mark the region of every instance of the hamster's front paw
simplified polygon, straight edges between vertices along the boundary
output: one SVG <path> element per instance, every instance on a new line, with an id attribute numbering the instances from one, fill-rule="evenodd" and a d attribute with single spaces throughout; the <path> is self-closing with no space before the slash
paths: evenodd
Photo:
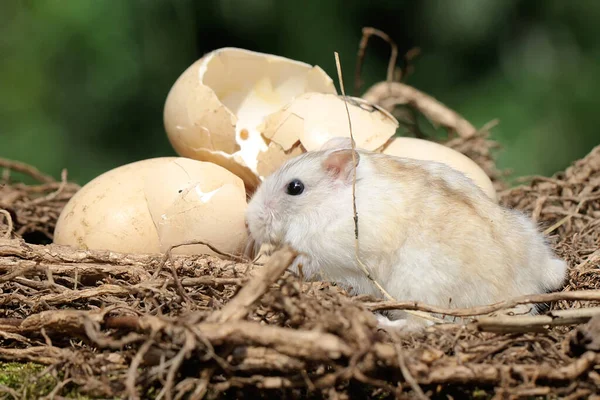
<path id="1" fill-rule="evenodd" d="M 378 323 L 378 328 L 385 330 L 391 333 L 397 333 L 402 335 L 416 333 L 420 332 L 428 326 L 428 321 L 422 320 L 409 315 L 405 318 L 391 320 L 386 316 L 377 313 L 375 315 L 377 319 Z"/>
<path id="2" fill-rule="evenodd" d="M 309 281 L 322 280 L 322 278 L 314 266 L 313 266 L 311 261 L 306 255 L 300 254 L 296 258 L 292 264 L 290 265 L 289 270 L 296 274 L 303 276 L 304 280 Z"/>

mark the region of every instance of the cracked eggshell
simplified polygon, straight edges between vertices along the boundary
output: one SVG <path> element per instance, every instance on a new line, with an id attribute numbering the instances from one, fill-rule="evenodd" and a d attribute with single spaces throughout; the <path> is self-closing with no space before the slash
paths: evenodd
<path id="1" fill-rule="evenodd" d="M 260 175 L 267 176 L 281 165 L 280 160 L 286 160 L 306 151 L 318 150 L 325 142 L 334 137 L 350 137 L 350 132 L 348 118 L 348 111 L 350 115 L 353 136 L 357 147 L 372 151 L 382 147 L 395 133 L 400 124 L 389 112 L 360 98 L 347 96 L 345 101 L 342 95 L 319 93 L 306 93 L 296 98 L 279 111 L 268 116 L 259 127 L 262 134 L 269 142 L 268 149 L 258 156 L 258 171 Z"/>
<path id="2" fill-rule="evenodd" d="M 409 137 L 396 137 L 390 141 L 381 152 L 389 155 L 414 159 L 435 161 L 444 163 L 457 170 L 463 173 L 474 181 L 493 201 L 498 202 L 496 191 L 491 180 L 481 167 L 468 157 L 460 152 L 438 143 L 421 139 Z"/>
<path id="3" fill-rule="evenodd" d="M 164 126 L 171 144 L 179 155 L 202 161 L 209 161 L 227 168 L 242 178 L 251 192 L 260 182 L 260 178 L 257 174 L 257 155 L 267 147 L 257 128 L 264 117 L 278 111 L 297 96 L 309 92 L 337 93 L 332 79 L 319 67 L 279 56 L 236 48 L 221 48 L 207 54 L 187 68 L 173 85 L 167 97 L 164 108 Z"/>
<path id="4" fill-rule="evenodd" d="M 149 210 L 157 230 L 162 253 L 174 245 L 196 240 L 207 242 L 217 249 L 229 253 L 241 254 L 247 239 L 247 231 L 245 226 L 246 194 L 242 180 L 231 172 L 224 168 L 212 163 L 183 158 L 179 158 L 156 171 L 153 175 L 146 178 L 144 188 Z M 174 249 L 174 253 L 196 254 L 200 253 L 218 255 L 204 245 L 198 244 L 184 246 Z"/>
<path id="5" fill-rule="evenodd" d="M 246 206 L 246 194 L 241 179 L 225 169 L 211 163 L 176 157 L 161 157 L 131 163 L 114 169 L 99 176 L 80 189 L 65 206 L 57 222 L 54 238 L 54 243 L 86 249 L 106 250 L 129 253 L 163 253 L 172 245 L 194 240 L 205 241 L 222 251 L 236 253 L 241 251 L 247 239 L 244 218 Z M 196 254 L 200 253 L 216 255 L 203 244 L 175 248 L 172 253 Z"/>

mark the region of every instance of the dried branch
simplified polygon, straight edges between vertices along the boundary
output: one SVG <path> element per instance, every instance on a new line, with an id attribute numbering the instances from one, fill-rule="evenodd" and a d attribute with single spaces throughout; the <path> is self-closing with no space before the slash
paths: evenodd
<path id="1" fill-rule="evenodd" d="M 397 353 L 398 366 L 404 378 L 409 384 L 415 392 L 418 398 L 427 400 L 428 398 L 424 393 L 417 382 L 412 375 L 405 362 L 403 357 L 402 350 L 400 346 L 396 344 L 394 347 Z"/>
<path id="2" fill-rule="evenodd" d="M 370 311 L 399 310 L 416 310 L 444 315 L 462 317 L 490 314 L 490 313 L 505 309 L 509 309 L 519 305 L 539 303 L 547 303 L 565 300 L 576 301 L 600 301 L 600 290 L 578 290 L 580 291 L 558 292 L 527 296 L 522 296 L 486 306 L 467 308 L 447 308 L 429 305 L 419 302 L 405 301 L 407 302 L 392 302 L 388 301 L 366 302 L 364 304 Z"/>
<path id="3" fill-rule="evenodd" d="M 33 178 L 43 183 L 48 183 L 57 182 L 54 178 L 41 172 L 36 168 L 28 164 L 17 161 L 7 159 L 3 158 L 0 158 L 0 167 L 28 175 Z"/>
<path id="4" fill-rule="evenodd" d="M 359 46 L 356 69 L 355 72 L 355 96 L 357 95 L 362 85 L 361 76 L 360 78 L 362 65 L 364 61 L 366 49 L 371 36 L 375 35 L 386 41 L 391 46 L 391 52 L 390 59 L 388 63 L 387 76 L 386 81 L 391 83 L 394 79 L 394 73 L 398 52 L 398 48 L 396 44 L 389 35 L 377 29 L 370 27 L 363 27 L 362 32 L 362 37 Z"/>
<path id="5" fill-rule="evenodd" d="M 600 307 L 587 308 L 567 310 L 557 310 L 549 312 L 547 315 L 523 316 L 509 316 L 481 317 L 476 319 L 475 326 L 479 331 L 496 332 L 527 332 L 536 330 L 543 327 L 580 324 L 588 322 L 591 318 L 600 314 Z"/>
<path id="6" fill-rule="evenodd" d="M 68 246 L 54 244 L 48 245 L 38 245 L 26 243 L 23 239 L 0 239 L 0 256 L 9 257 L 18 257 L 25 260 L 43 261 L 53 263 L 61 262 L 70 263 L 86 263 L 91 262 L 120 265 L 130 265 L 130 264 L 151 266 L 160 263 L 163 255 L 130 254 L 101 250 L 83 250 Z"/>
<path id="7" fill-rule="evenodd" d="M 457 132 L 462 138 L 469 138 L 473 136 L 477 133 L 477 129 L 470 123 L 456 112 L 450 109 L 432 97 L 408 85 L 398 82 L 381 82 L 374 85 L 365 92 L 361 97 L 365 100 L 378 105 L 390 112 L 398 105 L 408 105 L 415 108 L 429 119 L 434 126 L 440 125 L 447 129 Z"/>
<path id="8" fill-rule="evenodd" d="M 270 285 L 276 281 L 292 263 L 298 254 L 290 246 L 285 246 L 271 255 L 268 262 L 263 266 L 258 274 L 242 288 L 236 296 L 220 310 L 212 314 L 207 320 L 211 322 L 225 322 L 239 320 L 245 317 L 250 311 L 250 307 L 269 289 Z"/>
<path id="9" fill-rule="evenodd" d="M 406 365 L 418 383 L 422 385 L 429 384 L 436 384 L 440 385 L 457 384 L 468 381 L 484 385 L 499 384 L 509 371 L 513 374 L 524 377 L 533 376 L 537 379 L 557 382 L 574 381 L 594 366 L 600 364 L 600 354 L 590 351 L 562 367 L 549 364 L 536 365 L 518 364 L 504 365 L 500 363 L 471 363 L 464 365 L 457 363 L 453 365 L 442 363 L 435 366 L 428 367 L 421 361 L 414 360 L 415 362 Z M 385 362 L 390 367 L 398 367 L 397 353 L 393 345 L 387 344 L 377 344 L 374 349 L 377 357 Z M 425 369 L 428 374 L 422 374 Z"/>
<path id="10" fill-rule="evenodd" d="M 10 348 L 4 348 L 0 347 L 0 359 L 7 361 L 22 361 L 39 363 L 46 365 L 59 364 L 66 360 L 74 357 L 74 353 L 66 349 L 61 349 L 56 347 L 40 346 L 33 346 L 24 349 Z"/>
<path id="11" fill-rule="evenodd" d="M 170 247 L 165 254 L 168 257 L 170 257 L 171 252 L 176 248 L 184 246 L 193 245 L 204 245 L 217 254 L 228 259 L 244 263 L 251 262 L 251 260 L 241 256 L 226 252 L 220 250 L 211 244 L 207 242 L 198 240 L 192 240 L 177 244 Z"/>
<path id="12" fill-rule="evenodd" d="M 349 357 L 352 353 L 352 349 L 336 336 L 323 332 L 293 329 L 258 324 L 253 322 L 238 321 L 225 324 L 217 323 L 202 323 L 193 327 L 214 345 L 222 344 L 226 342 L 238 345 L 248 344 L 262 346 L 267 346 L 280 353 L 289 356 L 322 361 L 335 360 L 341 357 Z"/>

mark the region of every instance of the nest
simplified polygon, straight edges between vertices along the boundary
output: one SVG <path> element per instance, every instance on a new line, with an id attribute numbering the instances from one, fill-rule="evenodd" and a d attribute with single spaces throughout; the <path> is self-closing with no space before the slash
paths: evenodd
<path id="1" fill-rule="evenodd" d="M 353 297 L 329 282 L 306 282 L 286 270 L 296 254 L 287 247 L 275 252 L 264 265 L 210 256 L 152 255 L 122 254 L 105 251 L 85 251 L 52 244 L 52 233 L 60 211 L 79 187 L 67 181 L 65 173 L 60 183 L 27 165 L 0 159 L 0 167 L 29 175 L 40 182 L 32 185 L 14 182 L 5 173 L 0 190 L 0 361 L 39 366 L 19 382 L 5 385 L 0 367 L 0 392 L 13 398 L 78 396 L 181 399 L 220 398 L 331 398 L 335 399 L 440 398 L 528 398 L 532 397 L 591 398 L 600 394 L 600 313 L 593 306 L 600 302 L 600 230 L 600 146 L 555 177 L 535 177 L 518 187 L 507 190 L 491 156 L 497 144 L 489 139 L 487 129 L 477 129 L 427 96 L 399 82 L 387 82 L 364 93 L 389 111 L 399 104 L 408 104 L 451 132 L 445 144 L 471 157 L 488 173 L 501 193 L 501 203 L 528 213 L 544 229 L 556 250 L 570 265 L 569 282 L 561 292 L 520 298 L 473 309 L 443 309 L 413 302 L 389 302 L 366 297 Z M 456 323 L 436 325 L 417 335 L 401 337 L 378 330 L 373 310 L 401 309 L 457 316 Z M 549 309 L 540 316 L 496 315 L 515 304 L 546 303 Z"/>
<path id="2" fill-rule="evenodd" d="M 600 285 L 599 261 L 600 181 L 600 146 L 553 178 L 535 177 L 529 183 L 500 193 L 503 204 L 526 211 L 549 232 L 556 251 L 570 263 L 570 279 L 563 292 L 539 296 L 534 301 L 551 303 L 548 315 L 533 317 L 488 316 L 512 302 L 472 311 L 468 323 L 436 325 L 413 337 L 393 337 L 377 329 L 372 310 L 398 308 L 469 315 L 466 311 L 440 310 L 416 303 L 395 304 L 364 297 L 352 297 L 328 282 L 305 282 L 285 270 L 295 255 L 291 249 L 281 249 L 264 266 L 207 256 L 157 256 L 81 250 L 50 244 L 36 244 L 24 236 L 48 241 L 61 208 L 78 187 L 65 181 L 28 185 L 6 182 L 2 188 L 0 239 L 0 360 L 37 363 L 48 367 L 39 373 L 53 378 L 45 392 L 57 395 L 74 392 L 94 397 L 175 398 L 387 398 L 416 396 L 422 398 L 463 398 L 548 396 L 583 398 L 600 393 L 600 319 L 589 306 L 600 299 L 597 289 Z M 30 395 L 26 381 L 19 387 L 0 387 L 15 397 Z M 480 137 L 470 143 L 486 143 Z M 470 141 L 458 140 L 461 147 Z"/>

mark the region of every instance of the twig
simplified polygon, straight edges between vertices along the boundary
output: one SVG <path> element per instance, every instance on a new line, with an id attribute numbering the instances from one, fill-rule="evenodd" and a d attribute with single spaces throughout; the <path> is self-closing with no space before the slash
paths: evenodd
<path id="1" fill-rule="evenodd" d="M 202 245 L 206 246 L 215 253 L 219 255 L 241 263 L 246 263 L 251 262 L 251 260 L 241 256 L 222 251 L 218 249 L 209 243 L 204 241 L 195 240 L 188 241 L 173 245 L 167 250 L 167 254 L 176 248 L 189 245 Z"/>
<path id="2" fill-rule="evenodd" d="M 53 346 L 52 341 L 46 332 L 46 329 L 44 328 L 43 327 L 40 331 L 40 332 L 44 339 L 47 346 L 51 347 Z"/>
<path id="3" fill-rule="evenodd" d="M 35 205 L 50 201 L 54 199 L 64 190 L 68 183 L 67 178 L 67 170 L 63 169 L 61 172 L 61 181 L 59 186 L 56 191 L 52 192 L 45 196 L 37 198 L 29 202 L 29 205 Z"/>
<path id="4" fill-rule="evenodd" d="M 469 122 L 457 113 L 444 105 L 432 97 L 408 85 L 398 82 L 381 82 L 374 85 L 361 96 L 365 100 L 378 105 L 390 112 L 398 105 L 408 105 L 415 108 L 425 116 L 436 126 L 440 125 L 446 128 L 457 132 L 460 137 L 467 138 L 472 137 L 477 133 L 477 129 Z"/>
<path id="5" fill-rule="evenodd" d="M 167 379 L 164 386 L 157 396 L 157 399 L 161 399 L 164 395 L 168 400 L 172 400 L 172 391 L 174 384 L 176 374 L 184 360 L 195 347 L 196 343 L 194 337 L 192 333 L 186 330 L 185 333 L 185 339 L 184 344 L 176 356 L 172 359 L 172 363 L 167 374 Z"/>
<path id="6" fill-rule="evenodd" d="M 238 321 L 224 323 L 216 323 L 202 322 L 193 327 L 214 345 L 221 344 L 226 341 L 240 345 L 254 344 L 260 346 L 268 346 L 273 350 L 291 357 L 306 358 L 317 361 L 322 361 L 344 357 L 349 357 L 354 351 L 338 336 L 329 333 L 312 330 L 286 328 L 254 322 Z"/>
<path id="7" fill-rule="evenodd" d="M 272 283 L 274 283 L 280 277 L 293 261 L 296 257 L 297 253 L 288 246 L 284 246 L 283 248 L 275 252 L 259 273 L 242 288 L 233 299 L 228 302 L 222 309 L 211 314 L 204 323 L 200 323 L 192 328 L 195 333 L 205 339 L 206 335 L 213 332 L 203 332 L 202 329 L 206 323 L 222 323 L 229 322 L 227 326 L 231 326 L 232 321 L 237 321 L 245 317 L 251 310 L 251 306 L 266 293 Z M 164 394 L 169 399 L 170 399 L 176 373 L 184 359 L 196 346 L 194 337 L 190 331 L 185 330 L 185 344 L 173 360 L 173 363 L 169 369 L 166 383 L 157 398 L 161 398 Z M 207 339 L 207 345 L 212 346 Z M 210 375 L 204 378 L 210 380 Z"/>
<path id="8" fill-rule="evenodd" d="M 497 126 L 500 122 L 500 120 L 498 119 L 494 119 L 486 123 L 480 128 L 478 129 L 476 134 L 480 134 L 485 132 L 489 132 L 493 127 Z"/>
<path id="9" fill-rule="evenodd" d="M 211 322 L 224 322 L 241 319 L 247 315 L 250 311 L 250 307 L 267 291 L 271 284 L 277 280 L 291 264 L 298 255 L 290 246 L 285 246 L 273 253 L 268 262 L 261 268 L 260 272 L 241 289 L 234 298 L 227 303 L 222 309 L 210 315 L 207 320 Z"/>
<path id="10" fill-rule="evenodd" d="M 428 398 L 422 390 L 419 385 L 411 374 L 405 363 L 401 348 L 398 344 L 394 345 L 397 355 L 397 359 L 399 367 L 403 376 L 405 380 L 409 384 L 416 394 L 418 398 L 428 400 Z"/>
<path id="11" fill-rule="evenodd" d="M 4 394 L 8 394 L 12 396 L 15 400 L 22 398 L 17 391 L 5 385 L 1 384 L 0 385 L 0 392 L 3 392 Z"/>
<path id="12" fill-rule="evenodd" d="M 200 382 L 196 386 L 195 390 L 190 396 L 190 400 L 199 400 L 203 398 L 207 391 L 210 380 L 214 372 L 215 368 L 214 367 L 210 367 L 202 370 L 200 374 Z"/>
<path id="13" fill-rule="evenodd" d="M 72 382 L 73 378 L 69 378 L 57 383 L 53 390 L 46 396 L 40 398 L 40 400 L 48 400 L 46 399 L 53 400 L 57 398 L 58 398 L 58 394 L 68 383 Z"/>
<path id="14" fill-rule="evenodd" d="M 580 291 L 559 292 L 527 296 L 523 296 L 503 301 L 490 305 L 468 308 L 445 308 L 412 301 L 400 302 L 391 302 L 387 301 L 364 303 L 367 308 L 372 311 L 395 310 L 418 310 L 438 314 L 461 317 L 472 316 L 487 314 L 500 310 L 514 307 L 518 305 L 537 303 L 541 303 L 554 302 L 563 300 L 582 301 L 600 301 L 600 290 L 582 290 Z"/>
<path id="15" fill-rule="evenodd" d="M 22 267 L 18 267 L 11 270 L 13 271 L 6 274 L 0 276 L 0 283 L 7 282 L 11 281 L 12 280 L 17 277 L 22 276 L 27 270 L 31 269 L 36 267 L 29 266 L 26 266 Z"/>
<path id="16" fill-rule="evenodd" d="M 0 359 L 4 361 L 21 361 L 25 360 L 39 363 L 47 365 L 57 364 L 69 359 L 73 359 L 75 353 L 67 349 L 54 347 L 50 347 L 43 345 L 45 346 L 31 346 L 21 349 L 0 347 Z"/>
<path id="17" fill-rule="evenodd" d="M 369 38 L 374 35 L 381 38 L 391 45 L 391 53 L 388 65 L 386 78 L 387 82 L 392 82 L 394 78 L 394 71 L 398 54 L 398 48 L 395 42 L 391 38 L 390 36 L 380 30 L 370 27 L 363 27 L 362 32 L 363 35 L 359 44 L 359 48 L 357 58 L 357 62 L 355 74 L 355 97 L 358 93 L 362 84 L 360 76 L 362 67 Z"/>
<path id="18" fill-rule="evenodd" d="M 170 270 L 172 275 L 176 290 L 182 300 L 188 304 L 188 306 L 192 303 L 191 299 L 187 296 L 186 292 L 178 276 L 172 257 L 171 249 L 172 251 L 173 247 L 172 247 L 167 250 L 165 257 L 170 261 Z M 166 259 L 165 262 L 166 264 Z"/>
<path id="19" fill-rule="evenodd" d="M 287 356 L 304 358 L 316 361 L 325 361 L 342 357 L 349 357 L 352 353 L 352 348 L 341 338 L 333 334 L 316 330 L 297 329 L 267 325 L 257 322 L 232 320 L 226 323 L 209 321 L 197 323 L 190 327 L 195 334 L 201 336 L 213 346 L 227 344 L 263 346 Z M 72 334 L 86 333 L 90 340 L 97 342 L 97 328 L 92 326 L 103 317 L 97 313 L 92 316 L 83 311 L 67 310 L 52 310 L 29 316 L 16 326 L 4 325 L 2 329 L 25 335 L 36 335 L 42 327 L 48 327 L 48 334 L 63 337 L 66 331 Z M 149 315 L 139 317 L 135 316 L 106 317 L 104 328 L 127 330 L 150 334 L 154 330 L 158 332 L 166 329 L 170 332 L 180 332 L 186 328 L 164 319 Z M 0 349 L 0 358 L 11 352 L 20 355 L 37 350 L 62 352 L 67 350 L 44 347 L 39 348 L 17 349 Z M 141 342 L 142 335 L 136 337 L 136 342 Z"/>
<path id="20" fill-rule="evenodd" d="M 383 287 L 379 282 L 372 277 L 368 269 L 359 257 L 359 241 L 358 220 L 358 216 L 356 204 L 356 149 L 353 135 L 351 119 L 348 107 L 347 101 L 344 101 L 347 113 L 352 149 L 353 171 L 352 196 L 353 204 L 354 225 L 355 235 L 355 257 L 358 264 L 366 276 L 380 291 L 388 300 L 394 301 L 394 299 Z M 342 93 L 345 99 L 346 97 L 344 87 L 342 71 L 338 53 L 334 52 L 338 76 Z M 443 323 L 444 321 L 424 313 L 415 312 L 411 314 L 439 323 Z"/>
<path id="21" fill-rule="evenodd" d="M 551 226 L 544 230 L 543 234 L 546 235 L 550 234 L 552 232 L 556 229 L 557 229 L 569 220 L 579 213 L 579 211 L 584 204 L 588 201 L 588 199 L 584 199 L 579 202 L 574 211 L 571 212 L 566 216 Z"/>
<path id="22" fill-rule="evenodd" d="M 551 312 L 546 315 L 526 316 L 512 316 L 482 317 L 478 318 L 475 323 L 475 327 L 480 331 L 495 332 L 521 332 L 536 331 L 539 327 L 551 326 L 570 325 L 586 323 L 593 317 L 600 314 L 600 307 L 591 307 L 589 308 L 563 310 L 556 310 Z"/>
<path id="23" fill-rule="evenodd" d="M 588 351 L 567 365 L 558 368 L 553 365 L 539 365 L 512 363 L 508 365 L 503 365 L 499 363 L 470 363 L 462 365 L 458 363 L 454 364 L 442 363 L 430 366 L 426 374 L 419 375 L 413 372 L 419 384 L 437 384 L 442 385 L 471 383 L 484 384 L 501 384 L 504 372 L 509 372 L 515 376 L 529 377 L 535 374 L 536 379 L 555 381 L 571 381 L 577 379 L 600 362 L 600 355 L 592 351 Z M 398 364 L 397 352 L 394 345 L 377 343 L 373 349 L 378 359 L 391 366 Z M 410 371 L 414 366 L 408 363 L 407 367 Z"/>
<path id="24" fill-rule="evenodd" d="M 228 285 L 241 286 L 244 281 L 244 278 L 221 278 L 210 276 L 199 276 L 201 277 L 189 278 L 184 278 L 179 281 L 183 287 L 195 287 L 201 285 L 213 286 Z"/>
<path id="25" fill-rule="evenodd" d="M 126 393 L 129 398 L 135 399 L 139 398 L 136 387 L 136 372 L 144 357 L 154 342 L 154 334 L 143 343 L 132 360 L 126 376 L 125 385 L 126 389 Z"/>
<path id="26" fill-rule="evenodd" d="M 159 263 L 162 256 L 154 254 L 136 254 L 124 253 L 102 250 L 85 250 L 63 245 L 52 244 L 46 245 L 38 245 L 27 243 L 22 239 L 6 239 L 0 238 L 0 256 L 18 257 L 27 260 L 44 261 L 52 263 L 58 263 L 62 262 L 71 263 L 104 263 L 111 264 L 111 266 L 135 264 L 141 266 L 153 266 Z M 189 256 L 180 256 L 180 258 L 189 258 Z"/>
<path id="27" fill-rule="evenodd" d="M 7 223 L 7 231 L 4 233 L 3 238 L 9 239 L 12 233 L 13 229 L 13 222 L 12 218 L 10 214 L 7 210 L 1 209 L 0 210 L 0 214 L 4 215 L 6 219 Z"/>
<path id="28" fill-rule="evenodd" d="M 3 158 L 0 158 L 0 167 L 6 168 L 17 172 L 26 174 L 39 181 L 43 183 L 48 183 L 57 182 L 54 178 L 41 172 L 36 168 L 27 164 L 17 161 L 7 159 Z"/>

